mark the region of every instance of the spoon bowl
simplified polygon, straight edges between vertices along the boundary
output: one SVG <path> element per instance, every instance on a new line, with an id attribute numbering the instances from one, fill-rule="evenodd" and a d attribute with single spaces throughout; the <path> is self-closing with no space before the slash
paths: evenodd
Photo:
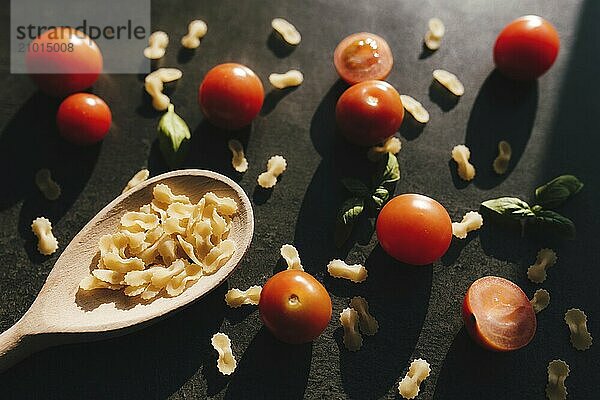
<path id="1" fill-rule="evenodd" d="M 38 296 L 23 317 L 12 327 L 0 335 L 0 372 L 37 350 L 57 344 L 91 340 L 128 333 L 169 313 L 186 306 L 202 297 L 225 281 L 235 269 L 251 243 L 254 227 L 253 212 L 249 199 L 241 187 L 231 179 L 211 171 L 190 169 L 170 172 L 151 178 L 118 197 L 100 211 L 72 240 L 57 260 Z M 159 183 L 167 184 L 175 194 L 186 194 L 194 204 L 207 192 L 211 191 L 219 196 L 229 196 L 237 202 L 238 210 L 232 219 L 232 226 L 229 236 L 236 244 L 236 250 L 231 258 L 214 274 L 202 277 L 177 297 L 159 297 L 147 302 L 141 300 L 137 297 L 127 297 L 121 290 L 99 289 L 84 291 L 79 289 L 79 284 L 96 265 L 99 257 L 98 242 L 101 236 L 116 232 L 119 226 L 121 216 L 128 211 L 135 210 L 152 200 L 152 188 Z"/>

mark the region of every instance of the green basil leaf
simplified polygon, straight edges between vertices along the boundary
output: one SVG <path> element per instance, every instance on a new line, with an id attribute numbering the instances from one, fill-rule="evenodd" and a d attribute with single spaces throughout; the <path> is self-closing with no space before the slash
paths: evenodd
<path id="1" fill-rule="evenodd" d="M 170 104 L 166 113 L 160 118 L 158 125 L 158 132 L 159 146 L 165 160 L 170 167 L 175 168 L 179 166 L 184 160 L 187 153 L 188 143 L 191 136 L 189 128 L 183 119 L 174 112 L 174 106 Z"/>
<path id="2" fill-rule="evenodd" d="M 502 198 L 492 199 L 481 203 L 484 207 L 501 215 L 505 215 L 510 216 L 515 218 L 530 217 L 534 215 L 534 212 L 532 211 L 527 203 L 517 198 L 511 197 L 500 197 Z"/>
<path id="3" fill-rule="evenodd" d="M 387 153 L 387 157 L 384 157 L 380 163 L 377 171 L 374 177 L 374 186 L 380 186 L 386 183 L 392 183 L 398 181 L 400 177 L 399 163 L 395 155 L 391 153 Z"/>
<path id="4" fill-rule="evenodd" d="M 371 196 L 371 198 L 375 205 L 375 209 L 379 211 L 388 200 L 389 198 L 389 192 L 385 187 L 379 186 L 373 192 Z"/>
<path id="5" fill-rule="evenodd" d="M 535 195 L 537 203 L 544 208 L 551 209 L 558 207 L 573 195 L 579 192 L 584 185 L 578 178 L 572 175 L 562 175 L 539 187 L 535 191 Z"/>
<path id="6" fill-rule="evenodd" d="M 364 208 L 364 202 L 362 198 L 354 197 L 353 198 L 347 199 L 342 205 L 338 214 L 338 221 L 347 224 L 352 222 L 363 212 Z"/>
<path id="7" fill-rule="evenodd" d="M 343 178 L 341 181 L 343 185 L 348 191 L 354 195 L 361 197 L 365 197 L 369 196 L 369 188 L 361 181 L 357 179 L 353 178 Z"/>
<path id="8" fill-rule="evenodd" d="M 574 239 L 576 235 L 576 231 L 574 223 L 569 219 L 554 211 L 548 210 L 542 210 L 535 212 L 535 223 L 542 226 L 542 227 L 568 239 Z"/>

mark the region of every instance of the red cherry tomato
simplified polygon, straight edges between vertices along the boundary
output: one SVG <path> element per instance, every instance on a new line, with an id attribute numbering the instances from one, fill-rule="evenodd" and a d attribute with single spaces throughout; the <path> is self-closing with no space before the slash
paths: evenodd
<path id="1" fill-rule="evenodd" d="M 494 49 L 494 61 L 497 68 L 505 75 L 516 80 L 528 80 L 535 79 L 542 75 L 553 65 L 559 52 L 560 40 L 557 32 L 553 25 L 541 17 L 533 15 L 528 15 L 517 19 L 508 24 L 497 37 Z"/>
<path id="2" fill-rule="evenodd" d="M 297 270 L 286 270 L 276 274 L 269 279 L 262 289 L 259 304 L 260 316 L 263 322 L 276 338 L 287 343 L 296 344 L 310 342 L 317 338 L 327 326 L 331 318 L 332 312 L 332 305 L 330 297 L 326 289 L 311 275 L 305 272 Z"/>
<path id="3" fill-rule="evenodd" d="M 112 117 L 110 109 L 106 103 L 99 97 L 88 93 L 78 93 L 69 96 L 62 102 L 58 110 L 57 117 L 57 123 L 59 131 L 62 137 L 73 143 L 81 145 L 88 145 L 96 143 L 104 138 L 111 125 Z"/>
<path id="4" fill-rule="evenodd" d="M 384 80 L 389 74 L 393 65 L 393 57 L 389 46 L 385 40 L 379 36 L 368 32 L 362 32 L 350 35 L 341 41 L 336 48 L 334 52 L 334 65 L 339 75 L 343 80 L 352 85 L 367 80 Z"/>
<path id="5" fill-rule="evenodd" d="M 198 101 L 203 113 L 211 123 L 224 129 L 238 129 L 250 124 L 259 112 L 262 106 L 264 98 L 263 86 L 257 75 L 249 68 L 243 65 L 234 63 L 219 64 L 210 70 L 206 75 L 199 88 Z"/>
<path id="6" fill-rule="evenodd" d="M 41 90 L 50 95 L 60 97 L 88 88 L 96 81 L 103 68 L 103 58 L 100 50 L 94 41 L 83 33 L 72 28 L 60 27 L 45 32 L 32 41 L 26 55 L 26 66 L 31 78 Z"/>
<path id="7" fill-rule="evenodd" d="M 470 286 L 463 301 L 462 312 L 463 319 L 468 332 L 475 341 L 486 349 L 497 351 L 509 351 L 521 348 L 528 344 L 535 334 L 537 322 L 534 310 L 529 300 L 523 291 L 514 283 L 503 278 L 492 276 L 487 276 L 477 280 Z"/>
<path id="8" fill-rule="evenodd" d="M 441 257 L 448 250 L 452 237 L 452 231 L 451 220 L 445 208 L 438 202 L 426 196 L 418 194 L 403 194 L 392 199 L 385 205 L 379 214 L 376 224 L 377 237 L 382 247 L 390 256 L 404 263 L 416 265 L 424 265 L 429 264 Z"/>
<path id="9" fill-rule="evenodd" d="M 347 89 L 338 100 L 336 107 L 336 121 L 341 133 L 350 141 L 358 145 L 371 146 L 381 142 L 395 134 L 402 122 L 404 115 L 404 108 L 398 92 L 389 84 L 383 81 L 372 80 L 359 83 Z"/>

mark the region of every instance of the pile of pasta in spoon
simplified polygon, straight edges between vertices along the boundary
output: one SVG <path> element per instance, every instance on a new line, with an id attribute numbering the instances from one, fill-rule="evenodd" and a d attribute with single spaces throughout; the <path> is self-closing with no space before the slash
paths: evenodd
<path id="1" fill-rule="evenodd" d="M 228 238 L 232 224 L 232 217 L 237 211 L 237 203 L 229 197 L 220 197 L 211 192 L 207 193 L 194 205 L 186 195 L 174 195 L 166 184 L 157 184 L 153 189 L 153 200 L 136 211 L 128 211 L 121 217 L 119 232 L 102 236 L 99 242 L 100 257 L 96 269 L 91 271 L 91 275 L 83 279 L 80 284 L 81 290 L 90 290 L 102 288 L 117 290 L 123 289 L 126 296 L 139 296 L 144 300 L 150 300 L 161 293 L 170 296 L 177 296 L 203 276 L 214 274 L 229 260 L 236 250 L 235 242 Z"/>

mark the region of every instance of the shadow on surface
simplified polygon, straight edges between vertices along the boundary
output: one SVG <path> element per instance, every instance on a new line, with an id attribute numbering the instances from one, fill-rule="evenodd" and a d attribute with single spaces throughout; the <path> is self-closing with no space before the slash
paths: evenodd
<path id="1" fill-rule="evenodd" d="M 429 95 L 430 99 L 440 107 L 442 111 L 447 112 L 451 110 L 458 104 L 460 97 L 453 94 L 447 89 L 438 82 L 437 80 L 433 79 L 429 87 Z"/>
<path id="2" fill-rule="evenodd" d="M 295 50 L 296 46 L 291 45 L 287 44 L 279 34 L 272 30 L 266 41 L 267 47 L 279 58 L 283 58 L 289 55 Z"/>
<path id="3" fill-rule="evenodd" d="M 340 349 L 340 367 L 344 389 L 351 399 L 378 399 L 385 395 L 397 382 L 400 372 L 408 363 L 417 341 L 427 312 L 432 280 L 432 266 L 414 267 L 399 263 L 387 255 L 379 245 L 371 253 L 365 263 L 369 275 L 367 280 L 359 286 L 344 280 L 326 277 L 326 286 L 339 296 L 350 297 L 357 295 L 363 296 L 369 303 L 370 312 L 378 319 L 380 326 L 376 336 L 363 336 L 363 346 L 358 352 L 350 352 L 345 349 L 343 342 L 343 329 L 339 328 L 333 333 Z"/>
<path id="4" fill-rule="evenodd" d="M 403 121 L 400 127 L 399 132 L 401 136 L 410 141 L 416 139 L 422 133 L 424 129 L 426 124 L 422 124 L 415 120 L 413 116 L 409 113 L 405 112 Z"/>
<path id="5" fill-rule="evenodd" d="M 234 400 L 243 399 L 302 399 L 307 386 L 312 354 L 312 343 L 297 345 L 290 345 L 277 341 L 266 328 L 262 326 L 244 353 L 230 382 L 224 399 Z"/>
<path id="6" fill-rule="evenodd" d="M 474 179 L 474 183 L 478 188 L 487 189 L 495 187 L 508 177 L 520 159 L 530 138 L 538 105 L 538 82 L 515 82 L 504 77 L 495 69 L 486 79 L 479 91 L 470 114 L 466 133 L 465 144 L 471 151 L 471 163 L 475 166 L 477 173 Z M 512 150 L 512 155 L 507 172 L 500 176 L 494 172 L 492 166 L 494 160 L 498 154 L 498 144 L 503 139 L 510 143 Z"/>
<path id="7" fill-rule="evenodd" d="M 121 337 L 96 342 L 67 345 L 48 349 L 32 356 L 0 376 L 0 385 L 6 398 L 83 399 L 122 399 L 165 398 L 175 392 L 196 373 L 203 363 L 205 370 L 215 369 L 215 354 L 209 340 L 219 328 L 223 320 L 225 305 L 223 299 L 227 286 L 222 285 L 201 300 L 187 308 L 138 332 Z"/>
<path id="8" fill-rule="evenodd" d="M 276 107 L 279 102 L 288 95 L 292 93 L 298 89 L 298 86 L 281 89 L 277 89 L 275 88 L 270 90 L 265 97 L 263 105 L 259 115 L 265 116 L 271 113 Z"/>

